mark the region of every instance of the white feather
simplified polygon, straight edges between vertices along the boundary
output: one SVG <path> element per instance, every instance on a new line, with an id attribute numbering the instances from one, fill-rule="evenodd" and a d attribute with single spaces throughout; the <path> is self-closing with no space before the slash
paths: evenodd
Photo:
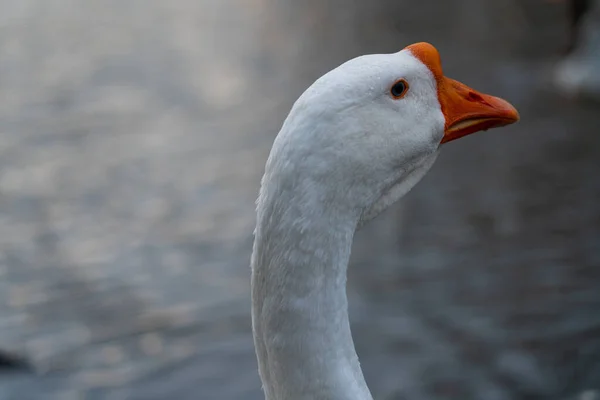
<path id="1" fill-rule="evenodd" d="M 374 217 L 405 194 L 419 181 L 434 162 L 443 133 L 444 119 L 438 99 L 435 81 L 429 69 L 407 51 L 392 54 L 363 56 L 349 61 L 323 76 L 304 92 L 294 105 L 273 145 L 266 167 L 257 204 L 257 224 L 252 259 L 252 307 L 253 329 L 261 379 L 267 400 L 363 400 L 372 398 L 361 371 L 351 336 L 347 310 L 346 273 L 354 233 L 358 227 Z M 389 94 L 390 87 L 401 77 L 411 85 L 404 99 L 394 99 Z"/>

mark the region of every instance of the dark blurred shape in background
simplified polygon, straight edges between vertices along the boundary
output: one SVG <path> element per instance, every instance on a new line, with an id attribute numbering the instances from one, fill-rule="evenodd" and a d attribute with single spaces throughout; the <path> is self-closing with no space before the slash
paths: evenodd
<path id="1" fill-rule="evenodd" d="M 568 0 L 569 31 L 569 39 L 564 53 L 569 54 L 580 44 L 580 36 L 582 21 L 583 19 L 590 10 L 592 4 L 592 0 Z"/>
<path id="2" fill-rule="evenodd" d="M 24 371 L 32 372 L 31 367 L 25 359 L 19 355 L 13 354 L 0 350 L 0 373 L 15 372 L 26 372 Z"/>
<path id="3" fill-rule="evenodd" d="M 557 65 L 554 76 L 554 85 L 568 97 L 586 98 L 597 102 L 600 98 L 600 6 L 597 1 L 589 0 L 566 0 L 569 25 L 569 34 L 563 60 Z"/>
<path id="4" fill-rule="evenodd" d="M 355 341 L 368 382 L 376 399 L 600 400 L 600 112 L 600 6 L 598 1 L 489 0 L 354 1 L 334 0 L 85 0 L 2 0 L 0 12 L 0 343 L 8 367 L 19 365 L 24 354 L 35 372 L 14 374 L 0 369 L 0 400 L 105 399 L 161 400 L 168 399 L 262 400 L 250 329 L 249 266 L 256 194 L 269 148 L 292 103 L 313 80 L 347 59 L 365 53 L 394 52 L 415 41 L 430 41 L 441 51 L 446 74 L 480 90 L 506 98 L 520 110 L 521 121 L 513 127 L 472 136 L 447 147 L 430 174 L 401 203 L 357 234 L 350 271 L 349 292 Z"/>

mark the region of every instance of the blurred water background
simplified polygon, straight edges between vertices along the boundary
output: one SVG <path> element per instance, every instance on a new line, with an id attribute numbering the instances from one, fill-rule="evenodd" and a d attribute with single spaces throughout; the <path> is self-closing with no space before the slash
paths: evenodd
<path id="1" fill-rule="evenodd" d="M 416 3 L 404 0 L 193 0 L 0 0 L 0 349 L 28 357 L 36 373 L 0 373 L 0 400 L 143 400 L 190 399 L 253 400 L 262 398 L 250 330 L 249 273 L 255 198 L 269 148 L 295 98 L 316 78 L 351 57 L 367 53 L 394 52 L 415 41 L 430 41 L 440 50 L 446 74 L 480 90 L 506 98 L 520 110 L 522 120 L 517 125 L 476 135 L 448 145 L 428 176 L 400 203 L 357 234 L 349 279 L 350 312 L 357 349 L 371 390 L 377 399 L 600 400 L 600 103 L 563 94 L 553 85 L 552 74 L 567 40 L 566 4 L 539 0 L 422 0 Z"/>

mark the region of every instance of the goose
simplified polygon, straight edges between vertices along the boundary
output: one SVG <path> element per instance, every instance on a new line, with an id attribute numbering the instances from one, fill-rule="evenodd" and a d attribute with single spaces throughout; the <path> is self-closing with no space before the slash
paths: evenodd
<path id="1" fill-rule="evenodd" d="M 266 400 L 364 400 L 373 398 L 362 374 L 350 329 L 346 289 L 347 269 L 354 232 L 405 194 L 422 178 L 436 159 L 441 145 L 472 133 L 513 123 L 520 119 L 517 110 L 505 100 L 478 92 L 463 84 L 444 76 L 438 50 L 430 43 L 415 43 L 396 53 L 364 55 L 348 61 L 317 79 L 295 102 L 274 141 L 267 161 L 257 201 L 256 225 L 251 261 L 251 307 L 253 336 L 260 378 Z"/>

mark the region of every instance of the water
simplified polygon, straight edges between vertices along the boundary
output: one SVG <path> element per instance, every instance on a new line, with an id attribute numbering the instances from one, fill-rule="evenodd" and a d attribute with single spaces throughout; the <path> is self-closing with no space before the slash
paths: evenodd
<path id="1" fill-rule="evenodd" d="M 560 6 L 537 2 L 423 1 L 417 4 L 400 1 L 369 2 L 254 0 L 105 1 L 31 0 L 18 4 L 4 1 L 0 53 L 0 276 L 0 344 L 3 349 L 26 353 L 35 364 L 39 374 L 0 376 L 0 399 L 55 399 L 261 399 L 250 331 L 249 306 L 249 261 L 258 184 L 270 145 L 293 101 L 314 79 L 347 59 L 365 53 L 396 51 L 415 41 L 429 40 L 440 49 L 447 75 L 511 101 L 521 112 L 520 124 L 449 143 L 430 173 L 403 201 L 357 235 L 350 272 L 349 291 L 355 340 L 368 383 L 377 399 L 569 399 L 587 390 L 600 390 L 600 182 L 595 175 L 600 166 L 599 116 L 597 103 L 576 103 L 560 97 L 549 84 L 549 70 L 565 39 Z"/>

